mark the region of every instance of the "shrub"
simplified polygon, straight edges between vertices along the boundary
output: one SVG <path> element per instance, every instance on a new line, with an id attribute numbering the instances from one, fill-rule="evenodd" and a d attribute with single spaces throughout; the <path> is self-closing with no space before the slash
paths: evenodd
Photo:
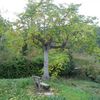
<path id="1" fill-rule="evenodd" d="M 94 66 L 88 64 L 85 69 L 86 71 L 85 72 L 87 77 L 92 78 L 90 79 L 95 80 L 96 72 L 95 68 L 94 67 Z"/>
<path id="2" fill-rule="evenodd" d="M 61 53 L 57 52 L 59 53 L 54 53 L 50 55 L 50 62 L 49 67 L 50 75 L 54 78 L 55 78 L 60 75 L 61 76 L 65 76 L 70 74 L 74 66 L 73 67 L 72 57 L 71 59 L 70 55 L 67 55 L 69 54 L 62 52 L 64 53 L 59 52 Z"/>
<path id="3" fill-rule="evenodd" d="M 79 78 L 88 79 L 94 80 L 94 82 L 96 78 L 100 73 L 100 68 L 93 62 L 89 62 L 91 61 L 85 58 L 86 59 L 78 59 L 74 58 L 75 62 L 75 65 L 76 67 L 73 72 L 73 76 L 75 76 Z"/>
<path id="4" fill-rule="evenodd" d="M 43 55 L 38 55 L 40 56 L 35 57 L 30 60 L 23 56 L 17 57 L 13 57 L 13 58 L 2 63 L 0 63 L 0 78 L 13 78 L 28 77 L 33 75 L 37 75 L 39 76 L 43 74 Z M 49 70 L 50 74 L 52 77 L 56 77 L 60 75 L 63 76 L 67 75 L 71 72 L 73 67 L 72 64 L 72 60 L 70 56 L 66 53 L 62 52 L 63 53 L 59 52 L 61 53 L 52 52 L 49 56 Z"/>
<path id="5" fill-rule="evenodd" d="M 17 58 L 13 58 L 13 60 L 0 64 L 0 78 L 15 78 L 26 77 L 34 75 L 33 74 L 37 75 L 41 75 L 41 70 L 43 66 L 43 61 L 40 60 L 42 60 L 39 56 L 37 59 L 37 57 L 32 61 L 29 60 L 24 57 L 15 57 Z"/>

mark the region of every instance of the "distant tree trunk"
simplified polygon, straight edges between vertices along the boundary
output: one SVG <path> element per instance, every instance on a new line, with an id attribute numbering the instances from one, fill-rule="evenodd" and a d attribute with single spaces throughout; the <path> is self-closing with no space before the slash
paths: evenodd
<path id="1" fill-rule="evenodd" d="M 48 46 L 45 46 L 44 49 L 44 70 L 43 79 L 47 80 L 48 78 L 49 80 L 49 76 L 48 65 L 48 53 L 49 49 Z"/>

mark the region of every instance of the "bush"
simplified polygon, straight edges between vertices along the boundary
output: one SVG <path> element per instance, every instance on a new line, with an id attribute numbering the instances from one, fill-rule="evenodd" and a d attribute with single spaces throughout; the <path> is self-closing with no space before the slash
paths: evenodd
<path id="1" fill-rule="evenodd" d="M 86 76 L 92 80 L 96 80 L 95 79 L 97 75 L 97 69 L 95 68 L 96 67 L 90 64 L 89 63 L 85 69 Z"/>
<path id="2" fill-rule="evenodd" d="M 90 79 L 94 81 L 95 81 L 96 77 L 100 74 L 100 68 L 93 62 L 91 62 L 85 58 L 86 59 L 78 59 L 74 58 L 75 62 L 76 66 L 75 64 L 76 67 L 73 72 L 73 76 L 75 76 L 79 78 L 86 79 Z"/>
<path id="3" fill-rule="evenodd" d="M 74 66 L 73 67 L 72 57 L 66 53 L 62 52 L 64 53 L 59 52 L 61 53 L 57 52 L 59 53 L 54 53 L 50 55 L 50 60 L 49 69 L 50 75 L 54 78 L 56 78 L 58 76 L 65 76 L 70 75 L 71 71 L 73 70 Z"/>
<path id="4" fill-rule="evenodd" d="M 13 58 L 13 60 L 0 64 L 0 78 L 15 78 L 26 77 L 34 75 L 33 74 L 37 75 L 41 75 L 41 70 L 43 66 L 43 62 L 41 58 L 39 56 L 37 59 L 37 57 L 32 61 L 29 60 L 24 57 L 16 57 L 18 58 Z"/>
<path id="5" fill-rule="evenodd" d="M 0 63 L 0 78 L 13 78 L 28 77 L 33 75 L 37 75 L 39 76 L 43 74 L 43 55 L 38 55 L 40 56 L 34 57 L 34 58 L 30 60 L 23 56 L 17 57 L 13 57 L 12 59 L 8 60 L 3 63 Z M 49 70 L 50 74 L 52 77 L 56 77 L 60 75 L 60 76 L 64 76 L 69 75 L 69 74 L 72 70 L 73 68 L 72 63 L 73 65 L 72 61 L 72 58 L 66 53 L 62 52 L 64 53 L 59 52 L 61 53 L 52 52 L 49 56 Z"/>

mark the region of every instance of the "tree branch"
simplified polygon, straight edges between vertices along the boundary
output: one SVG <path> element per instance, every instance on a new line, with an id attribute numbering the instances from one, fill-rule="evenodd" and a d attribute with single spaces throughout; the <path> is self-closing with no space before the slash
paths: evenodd
<path id="1" fill-rule="evenodd" d="M 42 42 L 40 43 L 44 45 L 45 43 L 44 39 L 39 36 L 41 35 L 33 35 L 32 39 L 33 37 L 33 42 L 35 39 L 38 40 L 40 42 Z"/>
<path id="2" fill-rule="evenodd" d="M 51 43 L 50 48 L 64 48 L 66 46 L 67 42 L 66 40 L 64 41 L 63 42 L 61 45 L 56 45 L 53 43 Z"/>

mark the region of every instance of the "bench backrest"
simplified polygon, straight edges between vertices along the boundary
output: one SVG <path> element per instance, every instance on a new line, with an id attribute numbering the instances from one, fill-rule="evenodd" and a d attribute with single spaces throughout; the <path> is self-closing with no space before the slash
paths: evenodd
<path id="1" fill-rule="evenodd" d="M 35 83 L 40 84 L 41 80 L 41 77 L 37 76 L 32 76 L 34 80 Z"/>

